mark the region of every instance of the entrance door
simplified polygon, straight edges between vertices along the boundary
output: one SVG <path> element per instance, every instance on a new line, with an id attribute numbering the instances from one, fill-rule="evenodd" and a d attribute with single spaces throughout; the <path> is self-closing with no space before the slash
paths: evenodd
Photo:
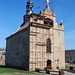
<path id="1" fill-rule="evenodd" d="M 47 68 L 52 69 L 51 62 L 51 60 L 47 60 Z"/>

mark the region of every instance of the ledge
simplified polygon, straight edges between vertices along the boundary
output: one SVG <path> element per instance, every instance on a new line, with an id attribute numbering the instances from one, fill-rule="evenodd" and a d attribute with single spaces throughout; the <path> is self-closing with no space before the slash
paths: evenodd
<path id="1" fill-rule="evenodd" d="M 50 29 L 52 26 L 52 25 L 43 24 L 32 22 L 31 21 L 31 26 L 34 26 L 44 28 Z"/>

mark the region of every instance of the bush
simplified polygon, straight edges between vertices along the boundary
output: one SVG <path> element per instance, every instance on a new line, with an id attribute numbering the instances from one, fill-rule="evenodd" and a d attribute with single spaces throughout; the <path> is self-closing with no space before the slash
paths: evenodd
<path id="1" fill-rule="evenodd" d="M 73 67 L 70 67 L 70 70 L 73 70 Z"/>

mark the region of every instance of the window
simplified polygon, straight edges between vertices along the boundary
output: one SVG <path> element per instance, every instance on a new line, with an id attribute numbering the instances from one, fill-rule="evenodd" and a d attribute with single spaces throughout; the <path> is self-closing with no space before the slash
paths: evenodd
<path id="1" fill-rule="evenodd" d="M 73 61 L 73 64 L 75 64 L 75 61 Z"/>
<path id="2" fill-rule="evenodd" d="M 59 62 L 59 59 L 57 59 L 57 62 Z"/>
<path id="3" fill-rule="evenodd" d="M 47 18 L 44 19 L 44 24 L 52 25 L 53 27 L 53 21 L 51 19 Z"/>
<path id="4" fill-rule="evenodd" d="M 47 53 L 51 53 L 51 41 L 49 37 L 47 40 L 47 45 L 46 43 L 47 47 L 46 45 L 47 51 Z"/>
<path id="5" fill-rule="evenodd" d="M 69 61 L 66 62 L 69 63 Z"/>
<path id="6" fill-rule="evenodd" d="M 72 60 L 72 57 L 70 57 L 70 60 Z"/>

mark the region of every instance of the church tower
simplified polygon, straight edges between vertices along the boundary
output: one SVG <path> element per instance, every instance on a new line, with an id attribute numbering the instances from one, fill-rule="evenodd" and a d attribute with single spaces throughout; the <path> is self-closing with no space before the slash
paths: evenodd
<path id="1" fill-rule="evenodd" d="M 49 4 L 49 0 L 47 0 L 47 4 L 45 9 L 40 11 L 40 13 L 39 14 L 33 13 L 32 9 L 33 7 L 33 3 L 29 0 L 26 7 L 27 7 L 26 14 L 24 16 L 24 22 L 12 35 L 7 38 L 6 37 L 7 42 L 6 49 L 6 66 L 8 66 L 20 68 L 27 70 L 35 70 L 37 68 L 42 69 L 47 68 L 55 70 L 58 69 L 64 69 L 65 67 L 65 58 L 64 41 L 64 26 L 63 22 L 61 22 L 60 26 L 56 20 L 56 14 L 52 12 L 52 10 L 50 8 Z"/>

